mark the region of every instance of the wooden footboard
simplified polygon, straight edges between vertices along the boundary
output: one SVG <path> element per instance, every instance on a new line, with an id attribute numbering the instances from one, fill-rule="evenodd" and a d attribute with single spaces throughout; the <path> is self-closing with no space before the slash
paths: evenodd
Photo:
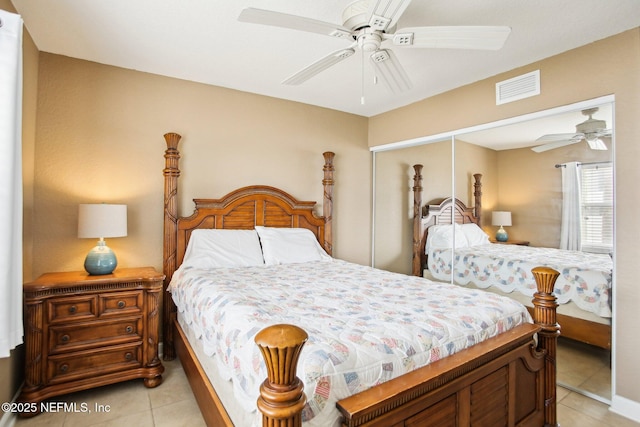
<path id="1" fill-rule="evenodd" d="M 534 297 L 534 324 L 525 324 L 446 358 L 338 402 L 338 408 L 343 416 L 343 426 L 460 426 L 475 425 L 498 426 L 557 426 L 556 407 L 556 349 L 559 327 L 556 321 L 556 297 L 551 293 L 559 272 L 545 267 L 539 267 L 533 270 L 539 290 Z M 268 377 L 262 386 L 258 407 L 263 412 L 263 426 L 301 426 L 300 414 L 305 399 L 301 384 L 295 373 L 297 357 L 307 338 L 306 333 L 295 326 L 287 325 L 276 325 L 264 329 L 256 338 L 266 361 Z"/>

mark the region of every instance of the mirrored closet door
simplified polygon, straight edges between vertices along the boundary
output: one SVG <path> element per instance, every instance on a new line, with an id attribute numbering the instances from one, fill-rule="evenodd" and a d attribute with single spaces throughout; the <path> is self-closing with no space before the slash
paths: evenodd
<path id="1" fill-rule="evenodd" d="M 423 205 L 453 196 L 469 207 L 474 207 L 474 175 L 482 174 L 481 227 L 496 244 L 527 245 L 532 248 L 567 248 L 595 253 L 594 258 L 604 256 L 613 259 L 613 126 L 613 99 L 605 97 L 501 122 L 455 132 L 445 140 L 433 141 L 425 136 L 425 144 L 374 153 L 374 193 L 373 265 L 378 268 L 411 274 L 413 223 L 413 164 L 422 164 L 422 193 Z M 609 333 L 609 338 L 598 338 L 598 347 L 573 339 L 561 339 L 558 363 L 559 384 L 606 402 L 611 398 L 611 351 L 605 343 L 610 343 L 611 317 L 602 311 L 598 314 L 563 304 L 565 331 L 567 335 L 572 335 L 572 328 L 585 329 L 588 335 Z M 567 206 L 567 175 L 583 185 L 574 189 L 583 198 L 572 202 L 576 208 L 572 212 Z M 496 234 L 501 225 L 508 234 L 507 242 L 496 242 Z M 493 219 L 501 216 L 495 212 L 508 213 L 509 224 L 494 224 Z M 509 296 L 528 303 L 530 298 L 512 291 Z M 584 318 L 588 323 L 573 323 L 573 318 Z M 603 129 L 599 134 L 587 134 L 592 130 Z M 575 226 L 573 231 L 567 231 L 568 224 Z M 452 281 L 450 276 L 437 280 Z M 614 274 L 610 269 L 610 284 Z"/>

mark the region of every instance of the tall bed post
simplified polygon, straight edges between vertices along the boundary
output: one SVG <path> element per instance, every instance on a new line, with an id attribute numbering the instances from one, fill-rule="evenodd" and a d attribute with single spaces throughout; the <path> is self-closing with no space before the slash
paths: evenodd
<path id="1" fill-rule="evenodd" d="M 322 182 L 324 190 L 323 195 L 323 217 L 325 218 L 324 235 L 323 247 L 328 254 L 332 256 L 332 244 L 333 240 L 332 233 L 332 222 L 333 200 L 333 190 L 334 182 L 333 175 L 334 171 L 333 160 L 336 153 L 330 152 L 324 152 L 323 154 L 325 161 L 323 168 L 324 173 L 324 177 Z"/>
<path id="2" fill-rule="evenodd" d="M 173 333 L 173 318 L 175 314 L 175 307 L 171 298 L 166 291 L 173 274 L 176 270 L 178 202 L 177 197 L 178 179 L 180 172 L 178 165 L 180 156 L 177 147 L 182 136 L 175 133 L 168 133 L 164 135 L 167 146 L 165 153 L 164 186 L 164 209 L 163 272 L 165 276 L 163 299 L 163 354 L 164 360 L 173 360 L 176 356 Z"/>
<path id="3" fill-rule="evenodd" d="M 546 267 L 536 267 L 532 269 L 538 291 L 534 294 L 534 322 L 542 328 L 538 335 L 538 348 L 545 351 L 545 378 L 544 382 L 545 422 L 545 427 L 558 427 L 556 405 L 556 363 L 557 341 L 560 334 L 560 327 L 556 320 L 557 315 L 556 310 L 558 306 L 557 299 L 553 293 L 555 282 L 559 275 L 559 271 Z"/>
<path id="4" fill-rule="evenodd" d="M 279 324 L 270 326 L 260 331 L 255 337 L 255 341 L 259 348 L 266 364 L 267 372 L 267 377 L 260 387 L 260 395 L 257 401 L 257 407 L 262 414 L 263 426 L 274 427 L 300 427 L 302 422 L 302 411 L 306 403 L 306 397 L 303 391 L 303 384 L 296 374 L 299 355 L 308 338 L 307 332 L 295 325 Z"/>
<path id="5" fill-rule="evenodd" d="M 474 180 L 474 214 L 477 219 L 477 225 L 482 228 L 482 223 L 481 219 L 482 213 L 482 186 L 481 182 L 482 174 L 473 174 Z"/>
<path id="6" fill-rule="evenodd" d="M 422 188 L 421 184 L 422 178 L 421 172 L 423 167 L 420 163 L 413 166 L 415 172 L 414 177 L 413 196 L 414 194 L 413 215 L 413 246 L 412 269 L 412 276 L 422 276 L 423 258 L 421 251 L 422 231 L 421 220 L 422 216 L 421 212 L 422 202 Z"/>

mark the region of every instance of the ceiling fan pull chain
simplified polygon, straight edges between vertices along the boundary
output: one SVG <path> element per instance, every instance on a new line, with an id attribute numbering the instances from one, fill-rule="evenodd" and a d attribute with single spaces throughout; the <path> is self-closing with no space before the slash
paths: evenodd
<path id="1" fill-rule="evenodd" d="M 365 93 L 364 95 L 365 89 L 365 57 L 364 52 L 365 51 L 361 50 L 361 105 L 365 105 Z"/>

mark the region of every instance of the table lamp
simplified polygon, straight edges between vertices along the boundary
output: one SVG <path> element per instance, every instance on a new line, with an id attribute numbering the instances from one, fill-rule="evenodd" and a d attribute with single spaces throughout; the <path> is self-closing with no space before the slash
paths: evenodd
<path id="1" fill-rule="evenodd" d="M 500 242 L 506 242 L 508 239 L 508 235 L 503 226 L 512 226 L 511 217 L 511 212 L 505 211 L 492 211 L 492 225 L 500 227 L 496 234 L 496 240 Z"/>
<path id="2" fill-rule="evenodd" d="M 114 252 L 105 243 L 104 238 L 111 237 L 122 237 L 127 236 L 127 206 L 120 204 L 80 204 L 78 212 L 78 238 L 99 238 L 96 246 L 90 250 L 86 257 L 84 264 L 85 270 L 91 275 L 100 275 L 109 274 L 113 272 L 117 265 L 117 260 Z"/>

